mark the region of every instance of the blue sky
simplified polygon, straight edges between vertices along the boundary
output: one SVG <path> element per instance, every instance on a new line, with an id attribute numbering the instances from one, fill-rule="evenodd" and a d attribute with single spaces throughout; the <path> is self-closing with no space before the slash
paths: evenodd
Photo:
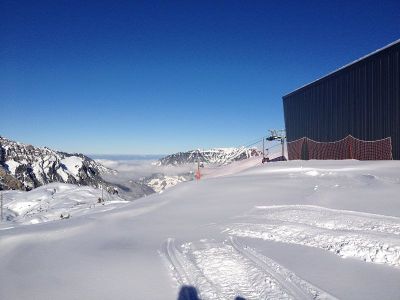
<path id="1" fill-rule="evenodd" d="M 268 128 L 284 128 L 282 101 L 283 95 L 347 63 L 400 38 L 400 1 L 110 1 L 12 1 L 2 0 L 0 6 L 0 135 L 23 142 L 74 152 L 111 154 L 168 153 L 187 149 L 243 145 L 265 134 Z"/>

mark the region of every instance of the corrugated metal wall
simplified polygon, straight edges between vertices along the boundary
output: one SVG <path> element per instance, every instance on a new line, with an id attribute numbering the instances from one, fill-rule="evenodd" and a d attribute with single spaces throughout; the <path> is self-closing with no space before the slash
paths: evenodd
<path id="1" fill-rule="evenodd" d="M 350 135 L 363 140 L 373 140 L 391 137 L 393 146 L 393 159 L 400 159 L 400 41 L 393 45 L 325 77 L 283 97 L 286 132 L 288 142 L 305 136 L 318 141 L 335 141 Z"/>

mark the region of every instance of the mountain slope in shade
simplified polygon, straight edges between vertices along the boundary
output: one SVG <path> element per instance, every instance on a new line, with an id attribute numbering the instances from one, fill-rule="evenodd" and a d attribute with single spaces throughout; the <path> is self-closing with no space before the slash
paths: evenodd
<path id="1" fill-rule="evenodd" d="M 97 162 L 82 154 L 73 154 L 52 150 L 46 147 L 42 148 L 17 142 L 1 137 L 0 138 L 0 190 L 5 189 L 11 189 L 30 190 L 49 183 L 54 182 L 68 183 L 82 185 L 89 185 L 95 187 L 101 187 L 111 188 L 110 184 L 103 180 L 101 174 L 111 173 L 114 171 L 107 168 Z"/>
<path id="2" fill-rule="evenodd" d="M 238 148 L 218 148 L 206 150 L 193 150 L 172 154 L 158 160 L 157 165 L 177 165 L 195 163 L 199 162 L 205 164 L 222 165 L 226 165 L 234 161 L 238 161 L 252 157 L 261 155 L 261 152 L 255 148 L 247 148 L 242 147 Z"/>

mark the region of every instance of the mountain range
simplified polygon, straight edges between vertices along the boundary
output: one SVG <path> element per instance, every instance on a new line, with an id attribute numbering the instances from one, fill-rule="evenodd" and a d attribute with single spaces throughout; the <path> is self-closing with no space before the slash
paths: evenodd
<path id="1" fill-rule="evenodd" d="M 192 150 L 184 152 L 180 152 L 173 154 L 167 156 L 158 160 L 155 164 L 164 166 L 171 165 L 177 166 L 178 165 L 196 163 L 218 165 L 226 165 L 233 162 L 249 158 L 255 156 L 260 156 L 261 152 L 255 148 L 250 148 L 241 147 L 237 148 L 217 148 L 206 150 Z"/>
<path id="2" fill-rule="evenodd" d="M 106 167 L 99 162 L 79 153 L 69 153 L 53 150 L 46 147 L 38 147 L 14 141 L 0 136 L 0 190 L 24 190 L 28 191 L 53 182 L 68 183 L 83 186 L 91 186 L 97 188 L 103 188 L 109 192 L 118 191 L 121 197 L 131 200 L 162 191 L 181 182 L 193 180 L 194 176 L 192 172 L 169 175 L 158 172 L 137 180 L 130 180 L 122 184 L 115 179 L 119 172 Z M 243 148 L 218 148 L 207 150 L 194 150 L 176 153 L 157 160 L 155 164 L 159 166 L 176 166 L 186 164 L 200 163 L 204 165 L 220 166 L 262 154 L 256 149 Z"/>
<path id="3" fill-rule="evenodd" d="M 13 141 L 0 136 L 0 190 L 9 189 L 30 190 L 49 183 L 54 182 L 68 183 L 80 185 L 87 185 L 99 188 L 103 187 L 110 190 L 112 186 L 102 178 L 102 174 L 108 174 L 116 172 L 107 168 L 88 157 L 82 154 L 71 154 L 64 152 L 52 150 L 46 147 L 38 147 Z"/>

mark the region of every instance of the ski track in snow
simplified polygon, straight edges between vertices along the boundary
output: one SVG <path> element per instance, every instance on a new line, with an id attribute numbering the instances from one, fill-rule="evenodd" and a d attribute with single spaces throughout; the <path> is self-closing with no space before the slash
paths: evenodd
<path id="1" fill-rule="evenodd" d="M 294 222 L 327 229 L 344 230 L 363 231 L 367 232 L 374 231 L 382 233 L 400 235 L 400 218 L 378 215 L 374 214 L 325 208 L 317 206 L 305 205 L 285 205 L 283 206 L 258 206 L 250 213 L 246 215 L 255 218 Z"/>
<path id="2" fill-rule="evenodd" d="M 242 244 L 236 239 L 231 237 L 231 244 L 236 250 L 253 262 L 267 273 L 269 273 L 272 277 L 278 281 L 280 285 L 286 289 L 295 299 L 336 299 L 336 298 L 324 291 L 314 286 L 308 282 L 295 275 L 294 273 L 280 265 L 271 259 Z"/>
<path id="3" fill-rule="evenodd" d="M 351 257 L 374 263 L 400 267 L 400 218 L 391 217 L 350 211 L 330 209 L 314 206 L 300 205 L 294 206 L 289 205 L 285 206 L 257 207 L 243 217 L 247 222 L 233 224 L 225 231 L 231 235 L 243 237 L 256 238 L 319 248 L 330 251 L 342 257 Z"/>
<path id="4" fill-rule="evenodd" d="M 184 285 L 201 286 L 202 288 L 199 293 L 202 299 L 222 299 L 220 296 L 218 291 L 214 285 L 208 280 L 197 266 L 192 262 L 180 251 L 176 248 L 174 239 L 170 238 L 163 244 L 162 253 L 168 261 L 173 272 L 173 276 L 179 285 Z"/>
<path id="5" fill-rule="evenodd" d="M 174 277 L 179 285 L 191 285 L 197 288 L 201 299 L 233 299 L 238 296 L 248 299 L 335 299 L 334 297 L 300 278 L 271 259 L 266 257 L 243 245 L 235 239 L 221 243 L 203 240 L 195 243 L 190 242 L 181 245 L 181 250 L 178 250 L 173 239 L 169 239 L 163 244 L 162 252 L 168 261 Z"/>

